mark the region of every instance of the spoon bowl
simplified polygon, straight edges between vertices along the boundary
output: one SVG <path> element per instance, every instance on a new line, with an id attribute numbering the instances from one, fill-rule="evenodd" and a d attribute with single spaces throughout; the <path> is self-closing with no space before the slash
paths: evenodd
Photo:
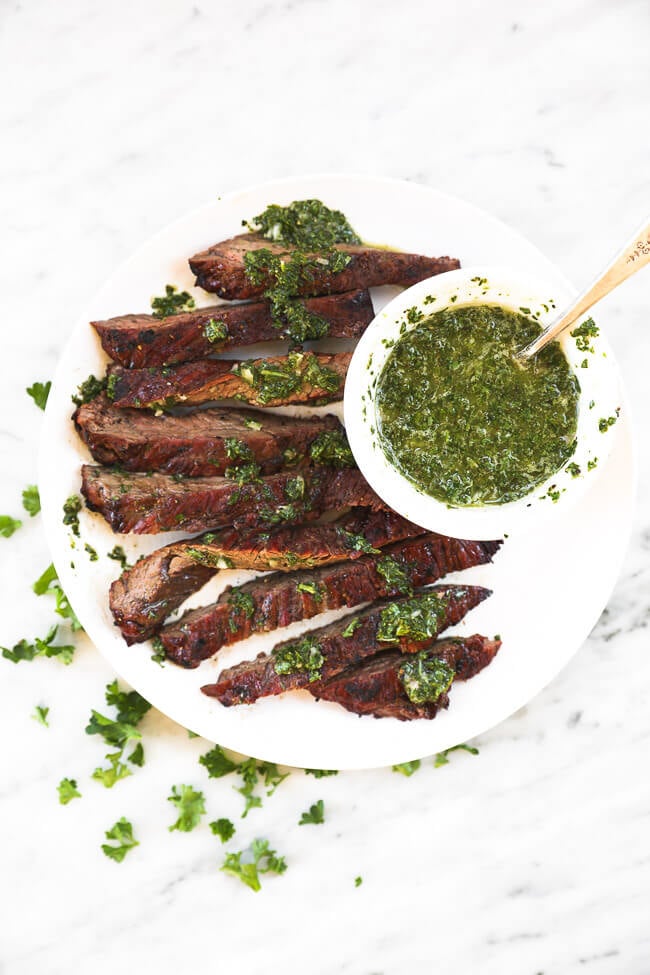
<path id="1" fill-rule="evenodd" d="M 347 375 L 344 398 L 345 423 L 350 445 L 360 470 L 380 497 L 403 516 L 427 529 L 458 538 L 488 539 L 533 527 L 579 499 L 599 475 L 616 435 L 620 392 L 617 366 L 602 334 L 589 339 L 590 352 L 579 348 L 577 339 L 567 331 L 558 340 L 580 384 L 576 450 L 568 463 L 581 469 L 563 467 L 523 498 L 508 503 L 454 508 L 421 491 L 392 464 L 383 451 L 378 432 L 375 395 L 378 379 L 398 337 L 419 325 L 408 321 L 407 313 L 414 308 L 427 317 L 452 305 L 456 308 L 476 304 L 498 305 L 534 318 L 544 329 L 572 296 L 570 291 L 510 268 L 475 266 L 450 272 L 422 281 L 398 295 L 377 315 L 357 345 Z M 417 364 L 414 364 L 413 383 L 417 383 Z M 601 429 L 610 416 L 615 421 Z"/>

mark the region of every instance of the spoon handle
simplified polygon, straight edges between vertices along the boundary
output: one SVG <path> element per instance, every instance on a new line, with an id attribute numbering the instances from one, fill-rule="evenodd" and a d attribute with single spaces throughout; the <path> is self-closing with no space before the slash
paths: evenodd
<path id="1" fill-rule="evenodd" d="M 520 358 L 527 359 L 538 353 L 541 349 L 560 335 L 596 303 L 642 267 L 650 262 L 650 221 L 646 221 L 634 234 L 590 286 L 576 298 L 574 302 L 557 317 L 537 338 L 519 353 Z"/>

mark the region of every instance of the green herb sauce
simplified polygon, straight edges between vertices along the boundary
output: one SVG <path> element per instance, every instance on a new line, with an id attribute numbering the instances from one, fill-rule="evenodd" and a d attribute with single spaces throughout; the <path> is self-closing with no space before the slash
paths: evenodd
<path id="1" fill-rule="evenodd" d="M 377 632 L 377 640 L 387 642 L 396 642 L 402 638 L 408 637 L 414 641 L 421 641 L 436 636 L 446 615 L 447 599 L 435 592 L 401 602 L 394 602 L 387 605 L 382 611 Z"/>
<path id="2" fill-rule="evenodd" d="M 376 399 L 380 443 L 387 457 L 419 490 L 453 506 L 499 504 L 522 498 L 567 462 L 575 450 L 579 384 L 558 344 L 553 343 L 523 366 L 513 356 L 542 331 L 537 322 L 499 306 L 477 305 L 449 308 L 433 314 L 399 339 L 387 360 L 378 381 Z"/>
<path id="3" fill-rule="evenodd" d="M 256 360 L 246 360 L 233 367 L 233 372 L 256 391 L 258 401 L 263 404 L 271 403 L 276 400 L 284 400 L 308 386 L 312 388 L 334 393 L 341 387 L 342 379 L 336 372 L 320 364 L 317 357 L 312 353 L 290 352 L 286 363 L 269 361 L 264 359 Z"/>
<path id="4" fill-rule="evenodd" d="M 410 701 L 415 704 L 434 703 L 448 690 L 455 677 L 455 671 L 445 661 L 425 651 L 413 655 L 400 667 L 399 678 Z"/>
<path id="5" fill-rule="evenodd" d="M 299 672 L 307 672 L 310 683 L 319 679 L 325 659 L 321 651 L 318 641 L 312 637 L 305 638 L 273 651 L 272 655 L 274 659 L 274 669 L 277 674 L 291 674 Z"/>
<path id="6" fill-rule="evenodd" d="M 310 446 L 310 455 L 314 464 L 341 468 L 354 467 L 355 463 L 353 455 L 346 436 L 343 431 L 334 430 L 321 433 L 316 437 Z"/>

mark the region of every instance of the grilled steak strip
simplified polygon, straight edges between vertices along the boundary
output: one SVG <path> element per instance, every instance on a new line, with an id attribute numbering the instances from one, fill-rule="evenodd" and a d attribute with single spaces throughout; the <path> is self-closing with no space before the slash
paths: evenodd
<path id="1" fill-rule="evenodd" d="M 222 474 L 230 466 L 242 463 L 242 458 L 233 457 L 233 445 L 242 444 L 264 473 L 270 474 L 287 466 L 286 455 L 298 460 L 319 435 L 327 431 L 343 431 L 339 421 L 333 416 L 319 416 L 311 418 L 281 416 L 252 411 L 228 409 L 208 409 L 180 416 L 167 414 L 156 416 L 149 411 L 115 408 L 105 395 L 101 394 L 75 411 L 73 418 L 78 431 L 96 462 L 109 465 L 115 464 L 127 471 L 158 471 L 195 477 Z"/>
<path id="2" fill-rule="evenodd" d="M 113 406 L 141 408 L 163 404 L 168 407 L 174 405 L 190 406 L 217 400 L 234 399 L 259 407 L 269 407 L 305 403 L 318 405 L 342 400 L 345 378 L 352 353 L 320 354 L 305 352 L 263 359 L 245 360 L 203 360 L 161 369 L 127 369 L 114 365 L 109 367 L 108 375 L 113 378 Z"/>
<path id="3" fill-rule="evenodd" d="M 386 509 L 386 505 L 374 492 L 357 469 L 303 468 L 299 471 L 287 471 L 241 485 L 231 478 L 215 477 L 178 479 L 164 474 L 128 474 L 89 465 L 82 465 L 82 493 L 90 510 L 99 512 L 117 533 L 153 534 L 168 531 L 204 531 L 232 525 L 249 530 L 281 524 L 294 524 L 317 517 L 326 511 L 354 507 L 368 507 L 374 510 Z"/>
<path id="4" fill-rule="evenodd" d="M 159 638 L 169 659 L 185 667 L 195 667 L 203 660 L 214 655 L 220 648 L 246 638 L 255 632 L 267 632 L 330 610 L 351 607 L 383 598 L 401 596 L 411 589 L 431 584 L 448 573 L 487 563 L 500 546 L 500 542 L 464 541 L 434 534 L 424 534 L 422 529 L 414 528 L 409 537 L 394 544 L 377 554 L 365 555 L 355 561 L 326 566 L 309 571 L 300 571 L 252 580 L 233 591 L 229 588 L 211 605 L 190 610 L 179 619 L 160 630 Z"/>
<path id="5" fill-rule="evenodd" d="M 129 644 L 147 639 L 157 631 L 165 618 L 189 596 L 203 586 L 221 567 L 260 570 L 289 570 L 362 557 L 364 547 L 378 548 L 423 531 L 393 512 L 358 509 L 327 525 L 305 525 L 277 528 L 267 533 L 242 534 L 233 529 L 203 535 L 170 544 L 144 557 L 119 577 L 111 586 L 109 602 L 116 623 Z"/>
<path id="6" fill-rule="evenodd" d="M 449 257 L 430 257 L 359 245 L 337 244 L 335 249 L 350 256 L 346 269 L 333 274 L 327 270 L 313 272 L 300 290 L 303 295 L 339 293 L 355 289 L 388 284 L 408 286 L 433 275 L 460 267 L 459 261 Z M 190 268 L 196 276 L 196 285 L 227 299 L 246 299 L 259 297 L 272 282 L 269 278 L 254 284 L 248 278 L 245 268 L 245 254 L 265 248 L 277 255 L 291 253 L 292 248 L 284 243 L 274 242 L 257 233 L 245 233 L 216 244 L 190 258 Z"/>
<path id="7" fill-rule="evenodd" d="M 335 702 L 347 710 L 360 715 L 372 715 L 377 718 L 393 717 L 399 720 L 433 719 L 439 711 L 448 707 L 449 701 L 448 693 L 443 693 L 436 701 L 415 703 L 408 697 L 400 676 L 406 658 L 398 651 L 388 651 L 371 658 L 326 681 L 317 681 L 306 688 L 315 698 Z M 502 643 L 476 634 L 469 637 L 436 641 L 420 654 L 426 659 L 436 658 L 445 662 L 455 671 L 454 681 L 470 679 L 491 663 Z"/>
<path id="8" fill-rule="evenodd" d="M 127 368 L 156 367 L 205 358 L 233 348 L 287 338 L 286 332 L 274 326 L 267 301 L 259 301 L 251 304 L 229 306 L 222 304 L 183 313 L 161 319 L 149 314 L 129 314 L 91 323 L 98 335 L 104 350 L 111 359 Z M 312 298 L 305 302 L 306 308 L 329 323 L 329 336 L 339 338 L 359 338 L 375 315 L 368 290 L 354 290 L 344 294 Z"/>
<path id="9" fill-rule="evenodd" d="M 317 680 L 325 681 L 383 649 L 398 647 L 404 651 L 416 651 L 427 647 L 443 630 L 459 622 L 467 612 L 489 596 L 490 590 L 474 586 L 440 585 L 419 592 L 411 598 L 375 604 L 358 614 L 349 615 L 327 626 L 307 632 L 300 638 L 278 644 L 270 654 L 260 654 L 255 660 L 243 662 L 221 672 L 216 682 L 202 687 L 203 694 L 217 698 L 225 706 L 253 702 L 262 696 L 276 695 L 288 690 L 306 687 Z M 399 612 L 426 618 L 426 628 L 418 630 L 418 637 L 426 631 L 426 638 L 414 640 L 411 632 L 397 636 L 390 620 Z M 296 659 L 303 660 L 303 669 L 297 668 Z"/>

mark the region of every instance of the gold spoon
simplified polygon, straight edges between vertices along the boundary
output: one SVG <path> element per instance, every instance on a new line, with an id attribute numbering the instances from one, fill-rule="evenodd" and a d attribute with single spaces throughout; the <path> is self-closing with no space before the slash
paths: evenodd
<path id="1" fill-rule="evenodd" d="M 589 287 L 577 297 L 573 303 L 566 309 L 533 341 L 518 353 L 518 358 L 524 360 L 530 359 L 549 343 L 556 339 L 597 302 L 646 264 L 650 263 L 650 219 L 642 225 Z"/>

